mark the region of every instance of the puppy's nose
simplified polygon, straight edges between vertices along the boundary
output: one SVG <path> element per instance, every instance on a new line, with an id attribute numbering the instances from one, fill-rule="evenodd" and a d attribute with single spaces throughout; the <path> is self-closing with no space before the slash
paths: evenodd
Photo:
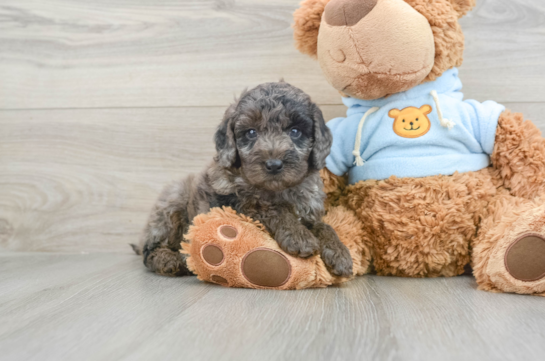
<path id="1" fill-rule="evenodd" d="M 352 26 L 358 23 L 362 19 L 369 14 L 376 5 L 379 0 L 331 0 L 326 6 L 324 11 L 325 20 L 329 25 L 336 26 Z"/>
<path id="2" fill-rule="evenodd" d="M 266 161 L 266 168 L 268 172 L 272 174 L 276 174 L 282 171 L 283 167 L 283 163 L 281 160 L 277 159 L 271 159 Z"/>

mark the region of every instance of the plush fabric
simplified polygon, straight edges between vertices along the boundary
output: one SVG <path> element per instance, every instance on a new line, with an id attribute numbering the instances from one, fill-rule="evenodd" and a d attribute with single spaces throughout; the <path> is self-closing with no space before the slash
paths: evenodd
<path id="1" fill-rule="evenodd" d="M 380 0 L 372 11 L 352 27 L 330 25 L 322 18 L 318 39 L 318 59 L 327 80 L 336 88 L 351 96 L 367 99 L 374 99 L 409 89 L 421 82 L 430 71 L 434 63 L 434 37 L 428 22 L 423 16 L 401 0 Z"/>
<path id="2" fill-rule="evenodd" d="M 316 58 L 317 51 L 318 35 L 322 17 L 325 7 L 330 0 L 305 0 L 301 3 L 301 7 L 296 10 L 294 14 L 294 37 L 297 49 L 303 53 Z"/>
<path id="3" fill-rule="evenodd" d="M 503 188 L 489 203 L 477 236 L 472 242 L 472 257 L 471 264 L 480 289 L 495 292 L 508 292 L 524 294 L 545 294 L 545 278 L 530 282 L 520 281 L 511 276 L 506 268 L 505 261 L 506 251 L 513 241 L 526 234 L 538 234 L 545 238 L 545 206 L 541 200 L 529 200 L 524 198 L 512 196 Z"/>
<path id="4" fill-rule="evenodd" d="M 186 236 L 189 243 L 182 243 L 183 253 L 188 255 L 186 261 L 189 269 L 198 275 L 198 279 L 219 284 L 223 286 L 249 288 L 269 288 L 253 284 L 243 275 L 241 266 L 245 255 L 255 249 L 262 248 L 272 250 L 284 255 L 288 260 L 291 266 L 291 274 L 288 282 L 278 287 L 272 287 L 278 289 L 297 289 L 330 285 L 334 283 L 335 278 L 329 274 L 320 258 L 316 256 L 305 259 L 293 257 L 282 252 L 276 241 L 271 238 L 260 223 L 237 213 L 229 208 L 224 209 L 214 208 L 210 213 L 197 216 L 194 220 L 193 225 Z M 219 247 L 224 255 L 224 262 L 217 266 L 208 264 L 202 257 L 202 249 L 209 244 Z M 238 233 L 237 237 L 233 239 L 225 239 L 219 234 L 218 229 L 225 224 L 236 229 Z"/>
<path id="5" fill-rule="evenodd" d="M 296 46 L 304 53 L 318 57 L 327 78 L 339 92 L 351 95 L 343 100 L 349 108 L 346 119 L 333 120 L 328 126 L 334 131 L 334 150 L 321 174 L 327 196 L 324 221 L 331 225 L 349 250 L 354 263 L 354 276 L 372 272 L 383 276 L 422 277 L 457 276 L 469 262 L 480 290 L 545 296 L 545 275 L 539 278 L 545 267 L 539 263 L 545 256 L 531 252 L 543 252 L 545 239 L 545 139 L 532 123 L 494 103 L 463 102 L 458 79 L 441 89 L 442 77 L 451 78 L 462 61 L 464 38 L 457 20 L 475 6 L 475 0 L 379 0 L 374 4 L 344 19 L 337 8 L 352 7 L 358 0 L 330 0 L 349 2 L 331 4 L 330 24 L 322 17 L 329 0 L 305 0 L 294 16 Z M 325 286 L 346 281 L 331 276 L 318 256 L 306 259 L 294 258 L 284 254 L 258 223 L 228 210 L 213 210 L 211 214 L 199 216 L 189 234 L 190 245 L 184 245 L 190 267 L 203 279 L 229 286 L 263 288 L 250 283 L 242 274 L 245 254 L 256 249 L 269 249 L 276 260 L 285 257 L 291 265 L 290 278 L 277 289 L 295 289 Z M 463 163 L 451 163 L 444 153 L 435 154 L 446 164 L 430 162 L 415 150 L 425 150 L 431 143 L 412 148 L 413 140 L 433 139 L 443 153 L 451 149 L 447 140 L 457 140 L 469 154 L 480 154 L 491 158 L 474 168 L 463 168 Z M 395 121 L 423 116 L 429 121 L 429 129 L 424 128 L 417 137 L 403 139 L 404 132 Z M 225 261 L 217 267 L 202 261 L 202 247 L 212 243 L 225 251 Z M 353 171 L 354 156 L 362 155 L 368 167 L 376 159 L 384 160 L 372 175 Z M 364 112 L 376 106 L 380 109 L 363 124 L 360 152 L 352 153 L 358 126 Z M 219 238 L 217 230 L 223 223 L 239 229 L 240 244 Z M 408 60 L 409 49 L 398 41 L 407 38 L 407 34 L 415 36 L 408 43 L 420 46 L 421 53 Z M 436 101 L 425 95 L 435 87 L 444 117 L 439 117 Z M 399 157 L 385 157 L 380 142 L 399 152 Z M 516 268 L 538 277 L 524 280 L 509 270 Z M 428 46 L 424 24 L 431 31 L 433 44 Z M 430 49 L 434 49 L 433 65 L 427 63 Z M 419 158 L 422 164 L 418 166 L 406 160 Z M 424 75 L 417 72 L 417 64 L 426 69 Z M 531 246 L 532 242 L 519 242 L 530 238 L 540 246 Z M 404 24 L 400 29 L 391 29 L 397 24 Z M 212 264 L 219 258 L 212 253 Z M 445 118 L 456 123 L 454 127 Z"/>
<path id="6" fill-rule="evenodd" d="M 197 275 L 199 279 L 229 287 L 248 288 L 268 288 L 286 290 L 320 287 L 346 282 L 348 278 L 337 277 L 330 274 L 319 256 L 313 256 L 305 259 L 290 256 L 282 251 L 260 223 L 236 212 L 229 208 L 222 209 L 214 208 L 208 213 L 197 216 L 186 237 L 188 242 L 182 242 L 182 253 L 187 255 L 186 261 L 189 269 Z M 342 242 L 348 247 L 354 262 L 354 275 L 361 275 L 367 273 L 369 269 L 371 256 L 369 247 L 361 240 L 363 235 L 361 223 L 352 212 L 342 207 L 337 207 L 326 215 L 324 221 L 334 227 Z M 269 250 L 286 258 L 291 268 L 287 282 L 277 287 L 268 287 L 254 284 L 243 272 L 244 258 L 254 250 Z M 223 261 L 218 264 L 210 264 L 202 254 L 208 245 L 221 250 L 223 254 Z M 236 229 L 236 236 L 232 238 L 223 237 L 218 230 L 225 225 Z M 274 274 L 274 270 L 260 270 Z"/>
<path id="7" fill-rule="evenodd" d="M 435 58 L 433 68 L 423 81 L 433 81 L 443 74 L 448 69 L 461 66 L 463 61 L 464 41 L 464 35 L 458 22 L 458 18 L 464 15 L 475 6 L 475 0 L 404 0 L 427 19 L 432 29 L 434 38 L 435 52 Z"/>
<path id="8" fill-rule="evenodd" d="M 363 181 L 348 187 L 348 205 L 357 215 L 363 224 L 367 236 L 372 240 L 373 260 L 376 272 L 381 275 L 420 277 L 453 276 L 463 273 L 464 266 L 469 262 L 469 243 L 477 230 L 479 214 L 496 192 L 496 188 L 490 179 L 489 171 L 485 169 L 478 172 L 419 178 L 398 178 L 394 177 L 381 181 Z"/>
<path id="9" fill-rule="evenodd" d="M 354 27 L 346 28 L 327 25 L 323 19 L 323 12 L 329 0 L 305 0 L 294 14 L 294 37 L 296 46 L 302 53 L 318 58 L 327 80 L 344 94 L 363 99 L 374 99 L 407 90 L 421 82 L 433 81 L 449 68 L 461 66 L 463 60 L 464 38 L 458 19 L 475 5 L 475 0 L 379 0 L 375 8 Z"/>
<path id="10" fill-rule="evenodd" d="M 492 156 L 492 161 L 497 172 L 502 180 L 504 187 L 510 190 L 512 195 L 529 199 L 537 197 L 544 192 L 545 188 L 543 181 L 545 178 L 545 143 L 539 129 L 530 121 L 524 121 L 523 115 L 519 113 L 513 113 L 508 111 L 501 114 L 497 130 L 495 146 Z"/>
<path id="11" fill-rule="evenodd" d="M 494 143 L 498 119 L 505 107 L 491 101 L 480 103 L 472 100 L 462 101 L 463 95 L 460 91 L 462 85 L 458 75 L 458 70 L 455 68 L 448 71 L 435 81 L 422 84 L 408 91 L 395 94 L 389 97 L 368 101 L 351 98 L 343 98 L 344 103 L 349 107 L 346 118 L 337 118 L 326 123 L 333 135 L 333 143 L 331 152 L 326 161 L 327 168 L 337 175 L 349 174 L 349 183 L 353 184 L 362 180 L 375 179 L 380 180 L 388 178 L 393 175 L 399 177 L 423 177 L 435 175 L 452 175 L 457 171 L 461 173 L 480 170 L 489 166 Z M 361 130 L 361 144 L 358 151 L 365 163 L 360 166 L 355 165 L 354 147 L 361 118 L 372 107 L 381 108 L 366 119 Z M 454 121 L 455 125 L 450 129 L 440 124 L 437 105 L 430 93 L 433 89 L 439 93 L 439 103 L 444 117 Z M 401 133 L 395 129 L 397 123 L 401 129 L 411 129 L 411 122 L 414 128 L 419 128 L 413 137 L 414 130 Z M 412 109 L 414 114 L 407 114 L 407 109 Z M 424 133 L 420 132 L 427 126 L 429 130 Z M 421 107 L 428 109 L 426 114 L 422 111 Z"/>

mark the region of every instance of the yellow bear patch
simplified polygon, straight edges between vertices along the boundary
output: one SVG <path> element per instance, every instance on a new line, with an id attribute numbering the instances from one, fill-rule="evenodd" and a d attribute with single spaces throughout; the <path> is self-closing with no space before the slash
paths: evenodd
<path id="1" fill-rule="evenodd" d="M 425 105 L 420 108 L 412 107 L 403 108 L 403 110 L 393 109 L 388 113 L 389 117 L 394 118 L 393 129 L 396 134 L 405 138 L 417 138 L 423 136 L 429 131 L 431 124 L 427 114 L 432 113 L 432 107 L 429 105 Z"/>

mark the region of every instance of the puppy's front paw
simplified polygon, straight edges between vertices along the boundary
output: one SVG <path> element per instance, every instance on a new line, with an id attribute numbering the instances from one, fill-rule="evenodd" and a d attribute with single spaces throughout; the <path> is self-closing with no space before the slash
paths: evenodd
<path id="1" fill-rule="evenodd" d="M 302 226 L 299 226 L 292 229 L 285 229 L 276 232 L 275 237 L 280 247 L 286 252 L 292 255 L 304 258 L 317 254 L 320 249 L 320 244 L 317 238 L 306 228 Z"/>
<path id="2" fill-rule="evenodd" d="M 328 268 L 332 274 L 342 277 L 349 277 L 353 275 L 353 261 L 349 251 L 347 247 L 339 241 L 334 243 L 332 242 L 326 244 L 322 246 L 321 256 L 323 261 Z"/>
<path id="3" fill-rule="evenodd" d="M 182 276 L 191 275 L 191 272 L 188 270 L 182 255 L 178 251 L 174 251 L 166 248 L 157 248 L 152 251 L 148 251 L 148 249 L 144 247 L 144 264 L 152 271 L 158 274 L 165 276 L 177 277 Z"/>

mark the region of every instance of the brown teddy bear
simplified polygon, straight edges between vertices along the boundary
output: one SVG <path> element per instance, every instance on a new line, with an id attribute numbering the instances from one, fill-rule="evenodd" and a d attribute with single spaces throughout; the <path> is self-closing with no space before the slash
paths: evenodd
<path id="1" fill-rule="evenodd" d="M 333 147 L 322 176 L 328 197 L 325 221 L 333 226 L 350 251 L 354 262 L 354 276 L 372 272 L 381 275 L 416 277 L 457 276 L 470 264 L 481 290 L 545 295 L 545 204 L 541 197 L 545 190 L 545 141 L 537 128 L 520 114 L 512 113 L 495 102 L 464 101 L 457 69 L 462 63 L 464 39 L 458 20 L 474 7 L 476 0 L 305 0 L 295 14 L 295 36 L 297 49 L 318 59 L 327 79 L 343 96 L 343 102 L 349 107 L 346 118 L 338 118 L 327 123 L 333 134 Z M 331 276 L 318 256 L 300 260 L 285 254 L 257 223 L 230 210 L 216 210 L 196 218 L 183 251 L 189 254 L 188 265 L 201 279 L 235 287 L 290 289 L 325 286 L 347 280 Z"/>

